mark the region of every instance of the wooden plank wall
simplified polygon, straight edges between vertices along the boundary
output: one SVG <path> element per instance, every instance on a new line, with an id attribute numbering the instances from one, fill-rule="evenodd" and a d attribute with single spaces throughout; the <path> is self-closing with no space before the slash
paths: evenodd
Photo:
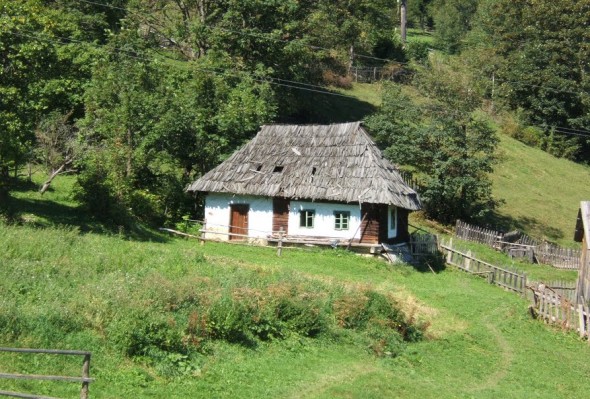
<path id="1" fill-rule="evenodd" d="M 379 206 L 374 204 L 362 203 L 361 208 L 361 212 L 363 220 L 361 224 L 361 230 L 360 243 L 377 244 L 380 238 L 382 212 L 380 212 Z"/>

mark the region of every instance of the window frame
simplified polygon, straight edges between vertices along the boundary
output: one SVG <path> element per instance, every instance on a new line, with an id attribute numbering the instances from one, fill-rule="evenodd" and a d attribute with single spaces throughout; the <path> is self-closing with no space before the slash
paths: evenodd
<path id="1" fill-rule="evenodd" d="M 313 229 L 315 225 L 315 217 L 316 213 L 315 209 L 301 209 L 299 213 L 300 214 L 299 221 L 299 227 L 302 228 L 309 229 Z"/>
<path id="2" fill-rule="evenodd" d="M 350 211 L 336 210 L 333 212 L 334 218 L 334 230 L 339 231 L 345 231 L 350 230 L 351 213 Z"/>

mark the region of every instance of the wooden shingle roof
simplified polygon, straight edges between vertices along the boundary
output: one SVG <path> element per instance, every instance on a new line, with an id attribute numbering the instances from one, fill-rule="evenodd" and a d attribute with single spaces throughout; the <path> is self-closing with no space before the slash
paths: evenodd
<path id="1" fill-rule="evenodd" d="M 385 158 L 359 122 L 327 125 L 264 125 L 254 138 L 224 162 L 192 183 L 186 190 L 194 192 L 212 192 L 346 202 L 360 202 L 392 205 L 411 210 L 421 209 L 420 197 L 402 179 L 396 168 Z"/>

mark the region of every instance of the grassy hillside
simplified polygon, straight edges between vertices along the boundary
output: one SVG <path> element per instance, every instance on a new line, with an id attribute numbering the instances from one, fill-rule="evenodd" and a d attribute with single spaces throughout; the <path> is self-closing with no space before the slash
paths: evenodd
<path id="1" fill-rule="evenodd" d="M 562 159 L 556 158 L 540 150 L 529 147 L 522 143 L 507 136 L 501 136 L 499 149 L 500 161 L 493 174 L 494 194 L 497 198 L 505 199 L 505 203 L 499 209 L 499 222 L 508 228 L 515 227 L 524 230 L 531 236 L 557 241 L 565 245 L 572 245 L 575 224 L 580 201 L 590 199 L 590 167 L 581 165 Z"/>
<path id="2" fill-rule="evenodd" d="M 37 229 L 3 226 L 0 243 L 5 248 L 0 289 L 3 297 L 1 339 L 4 346 L 44 346 L 92 350 L 93 357 L 91 394 L 96 398 L 152 397 L 157 398 L 216 397 L 224 398 L 293 397 L 323 398 L 342 397 L 382 398 L 449 397 L 584 397 L 590 385 L 587 381 L 589 346 L 572 335 L 551 329 L 529 318 L 525 300 L 452 269 L 436 274 L 419 272 L 406 265 L 395 266 L 337 251 L 286 251 L 281 259 L 270 249 L 209 243 L 202 247 L 195 242 L 173 239 L 158 243 L 130 241 L 113 236 L 83 235 L 68 229 Z M 205 287 L 215 280 L 219 290 L 237 280 L 243 283 L 245 300 L 266 292 L 259 300 L 270 301 L 284 289 L 282 276 L 287 276 L 299 286 L 312 283 L 329 295 L 341 289 L 368 289 L 393 295 L 408 315 L 428 322 L 427 340 L 410 344 L 395 358 L 378 356 L 356 335 L 309 337 L 295 334 L 279 340 L 260 341 L 250 346 L 217 339 L 188 354 L 156 349 L 129 358 L 129 343 L 141 344 L 174 342 L 176 336 L 159 336 L 157 327 L 190 331 L 192 322 L 175 316 L 182 309 L 198 308 L 199 302 L 216 295 Z M 0 365 L 3 372 L 49 372 L 57 364 L 42 357 L 17 359 L 3 355 Z M 53 396 L 74 397 L 77 386 L 0 381 L 0 389 L 26 389 Z M 58 363 L 59 368 L 77 374 L 77 365 Z M 265 284 L 252 286 L 252 276 L 264 276 Z M 566 373 L 555 373 L 555 368 L 566 366 Z"/>
<path id="3" fill-rule="evenodd" d="M 516 228 L 526 232 L 533 237 L 555 241 L 565 246 L 574 246 L 573 233 L 580 201 L 590 199 L 590 167 L 582 165 L 563 159 L 556 158 L 545 152 L 528 146 L 508 136 L 501 135 L 498 149 L 499 161 L 492 176 L 494 197 L 504 201 L 497 213 L 489 222 L 493 225 L 507 230 Z M 356 84 L 347 94 L 358 98 L 364 102 L 379 106 L 381 101 L 381 89 L 379 84 Z M 421 94 L 407 86 L 406 93 L 419 102 Z"/>
<path id="4" fill-rule="evenodd" d="M 211 243 L 201 246 L 196 242 L 153 234 L 132 239 L 124 234 L 100 232 L 68 196 L 69 179 L 64 179 L 44 198 L 22 188 L 14 205 L 21 210 L 21 226 L 0 225 L 0 302 L 0 339 L 3 346 L 40 346 L 91 350 L 93 354 L 91 395 L 95 398 L 211 398 L 335 398 L 383 398 L 512 397 L 583 398 L 590 387 L 588 380 L 590 347 L 572 334 L 548 327 L 529 318 L 526 301 L 478 279 L 447 268 L 439 273 L 423 273 L 403 264 L 394 266 L 337 250 L 286 249 L 280 259 L 272 249 Z M 380 351 L 394 334 L 382 336 L 378 329 L 343 328 L 344 324 L 362 320 L 349 317 L 366 308 L 368 293 L 374 298 L 389 298 L 401 309 L 406 321 L 416 321 L 426 329 L 425 339 L 415 342 L 392 341 L 397 351 L 390 356 Z M 0 354 L 0 372 L 57 373 L 78 375 L 80 363 L 70 359 L 62 361 L 42 356 L 29 357 Z M 306 326 L 314 326 L 318 318 L 284 318 L 286 324 L 260 324 L 264 317 L 273 321 L 281 307 L 271 307 L 272 314 L 251 311 L 280 303 L 291 303 L 289 315 L 325 315 L 326 304 L 337 310 L 325 321 L 333 326 L 318 335 L 304 333 Z M 79 386 L 0 380 L 0 389 L 33 391 L 48 396 L 75 397 Z M 264 330 L 254 326 L 272 328 L 266 339 Z"/>

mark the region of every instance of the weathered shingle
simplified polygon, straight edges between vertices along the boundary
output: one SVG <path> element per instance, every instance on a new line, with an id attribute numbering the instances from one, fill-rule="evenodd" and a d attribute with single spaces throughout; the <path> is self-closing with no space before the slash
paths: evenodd
<path id="1" fill-rule="evenodd" d="M 422 207 L 417 193 L 405 184 L 397 170 L 381 153 L 359 122 L 326 125 L 265 125 L 253 139 L 224 162 L 191 184 L 186 191 L 199 192 L 219 192 L 249 195 L 349 202 L 360 202 L 392 205 L 416 211 Z"/>

